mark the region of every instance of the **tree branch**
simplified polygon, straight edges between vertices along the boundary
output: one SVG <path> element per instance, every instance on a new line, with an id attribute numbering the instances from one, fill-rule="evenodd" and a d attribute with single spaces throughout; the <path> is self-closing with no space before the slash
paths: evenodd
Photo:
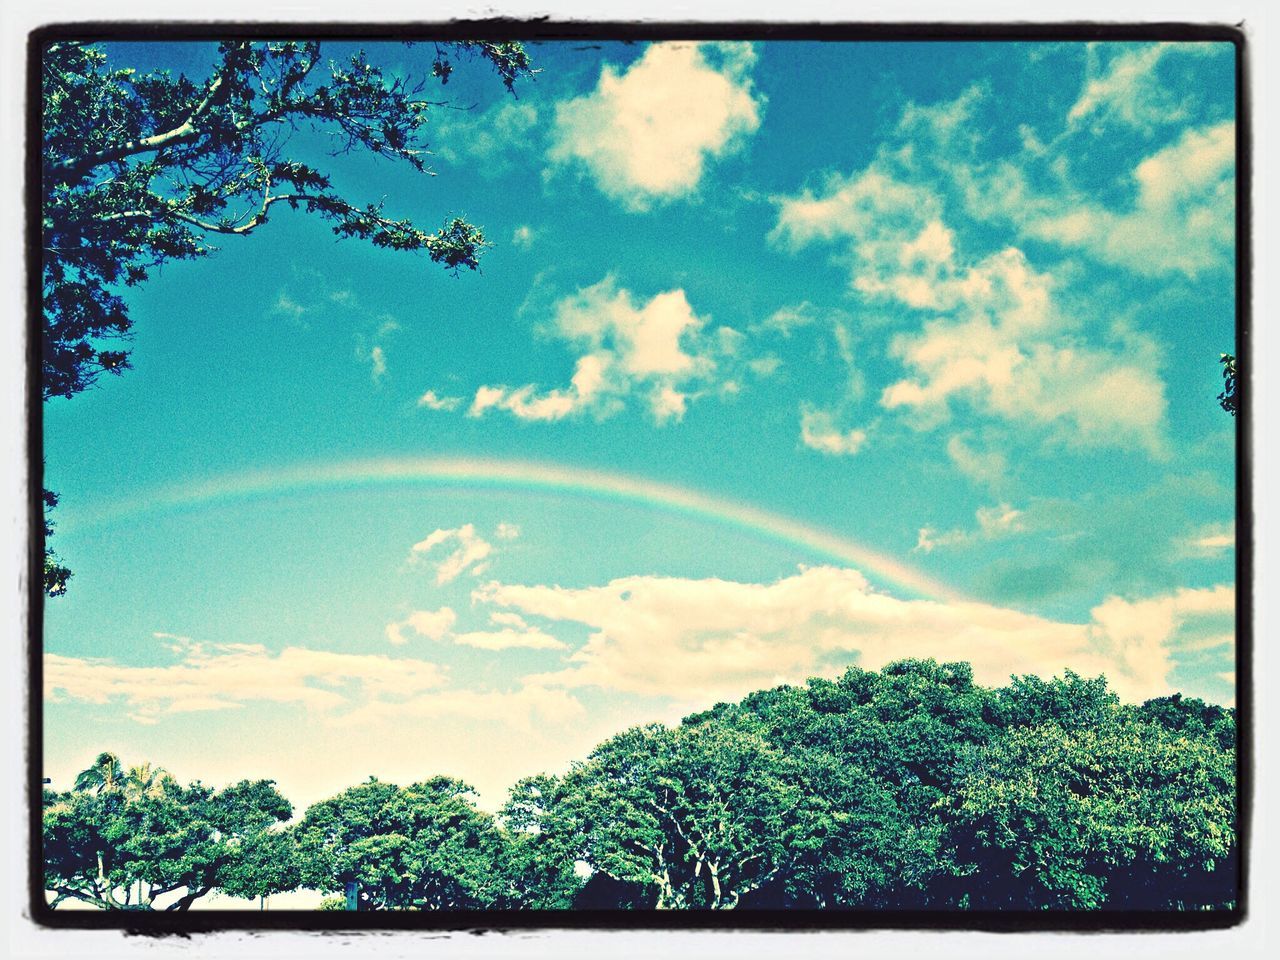
<path id="1" fill-rule="evenodd" d="M 223 65 L 211 81 L 202 100 L 196 105 L 183 123 L 167 131 L 128 141 L 116 147 L 78 158 L 68 157 L 50 164 L 48 169 L 68 174 L 67 179 L 74 181 L 80 179 L 95 167 L 141 153 L 151 152 L 194 140 L 200 135 L 195 123 L 224 95 L 226 77 L 231 69 L 232 54 L 229 50 L 224 60 Z"/>

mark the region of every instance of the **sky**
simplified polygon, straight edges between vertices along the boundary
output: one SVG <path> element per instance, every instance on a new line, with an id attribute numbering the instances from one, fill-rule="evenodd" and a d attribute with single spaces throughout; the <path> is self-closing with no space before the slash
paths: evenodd
<path id="1" fill-rule="evenodd" d="M 532 45 L 537 75 L 510 95 L 479 62 L 459 65 L 429 123 L 433 177 L 363 156 L 325 157 L 303 136 L 296 151 L 322 157 L 347 195 L 432 226 L 457 213 L 482 226 L 491 242 L 479 272 L 453 277 L 424 259 L 335 239 L 322 222 L 286 212 L 205 260 L 169 265 L 127 296 L 135 325 L 132 371 L 44 409 L 46 484 L 61 495 L 54 547 L 74 572 L 68 593 L 45 606 L 45 772 L 62 788 L 104 748 L 213 784 L 273 778 L 299 810 L 371 775 L 406 784 L 442 772 L 468 781 L 492 810 L 519 776 L 560 770 L 627 725 L 678 717 L 760 688 L 916 656 L 972 662 L 978 682 L 998 687 L 1014 673 L 1103 675 L 1128 702 L 1177 691 L 1230 705 L 1235 687 L 1235 421 L 1218 407 L 1220 352 L 1235 352 L 1235 58 L 1230 44 L 777 43 Z M 197 44 L 115 45 L 114 62 L 207 74 L 213 48 Z M 431 56 L 398 44 L 366 49 L 389 69 L 422 72 Z"/>

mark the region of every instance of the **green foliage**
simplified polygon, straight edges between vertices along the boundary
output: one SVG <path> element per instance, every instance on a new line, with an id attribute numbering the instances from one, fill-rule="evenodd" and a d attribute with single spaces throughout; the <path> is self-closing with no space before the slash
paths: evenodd
<path id="1" fill-rule="evenodd" d="M 1138 717 L 1158 724 L 1167 730 L 1197 739 L 1211 738 L 1224 750 L 1234 749 L 1236 745 L 1236 722 L 1234 709 L 1206 703 L 1198 698 L 1184 698 L 1179 692 L 1172 695 L 1149 700 L 1136 710 Z"/>
<path id="2" fill-rule="evenodd" d="M 319 42 L 227 42 L 220 44 L 206 79 L 113 66 L 102 47 L 78 42 L 54 42 L 45 48 L 41 62 L 42 124 L 42 381 L 44 398 L 71 397 L 95 383 L 103 373 L 118 375 L 128 368 L 131 321 L 122 290 L 143 283 L 165 262 L 203 257 L 213 251 L 212 237 L 246 235 L 266 223 L 281 203 L 327 220 L 336 236 L 359 238 L 380 247 L 421 253 L 452 271 L 475 268 L 487 243 L 481 229 L 456 216 L 434 231 L 386 214 L 381 201 L 361 204 L 336 190 L 329 173 L 290 154 L 294 134 L 327 136 L 335 154 L 361 149 L 426 173 L 426 126 L 431 103 L 422 97 L 427 81 L 385 73 L 360 51 L 341 62 L 324 60 Z M 449 56 L 479 57 L 491 63 L 508 89 L 532 72 L 528 56 L 519 43 L 461 42 L 437 46 L 432 74 L 444 83 L 453 69 Z M 43 581 L 49 597 L 65 592 L 69 572 L 47 551 Z M 45 492 L 46 513 L 57 497 Z"/>
<path id="3" fill-rule="evenodd" d="M 325 892 L 343 891 L 347 882 L 358 882 L 362 909 L 472 909 L 493 906 L 502 896 L 502 879 L 492 868 L 500 853 L 501 837 L 491 817 L 475 808 L 472 788 L 452 778 L 438 777 L 404 788 L 374 779 L 310 807 L 295 833 L 301 862 L 301 884 Z"/>
<path id="4" fill-rule="evenodd" d="M 785 776 L 789 761 L 756 733 L 710 722 L 671 730 L 657 725 L 631 729 L 601 745 L 557 785 L 552 816 L 541 821 L 545 831 L 558 838 L 577 838 L 577 858 L 619 883 L 644 891 L 644 900 L 659 908 L 682 907 L 729 908 L 771 879 L 782 864 L 798 798 L 793 778 Z"/>
<path id="5" fill-rule="evenodd" d="M 70 570 L 61 563 L 57 555 L 47 546 L 47 542 L 54 532 L 54 525 L 49 515 L 58 502 L 58 496 L 47 489 L 43 491 L 44 521 L 44 536 L 46 543 L 43 561 L 43 587 L 46 595 L 52 597 L 63 595 L 66 591 L 68 581 L 72 575 Z"/>
<path id="6" fill-rule="evenodd" d="M 157 899 L 176 894 L 163 910 L 184 910 L 216 888 L 235 896 L 262 895 L 296 887 L 296 870 L 292 870 L 292 844 L 273 828 L 290 817 L 292 809 L 270 781 L 242 782 L 218 792 L 198 783 L 183 787 L 167 774 L 146 764 L 124 771 L 116 755 L 104 752 L 78 779 L 72 792 L 46 794 L 43 810 L 45 885 L 54 907 L 71 898 L 105 909 L 152 910 Z"/>
<path id="7" fill-rule="evenodd" d="M 1220 358 L 1224 383 L 1224 388 L 1217 398 L 1223 410 L 1229 412 L 1232 416 L 1236 416 L 1238 409 L 1238 394 L 1237 361 L 1235 356 L 1223 353 Z"/>
<path id="8" fill-rule="evenodd" d="M 126 769 L 112 752 L 100 754 L 68 794 L 44 791 L 46 879 L 58 902 L 71 896 L 108 908 L 147 909 L 156 897 L 186 890 L 170 909 L 182 909 L 211 889 L 252 898 L 302 886 L 333 894 L 356 882 L 362 909 L 694 909 L 1161 910 L 1232 909 L 1237 901 L 1235 711 L 1177 695 L 1122 705 L 1103 678 L 1018 676 L 999 690 L 977 686 L 967 664 L 904 659 L 875 672 L 850 667 L 840 678 L 763 690 L 688 717 L 674 728 L 652 723 L 612 736 L 560 777 L 537 775 L 518 781 L 496 819 L 476 808 L 470 787 L 440 776 L 404 788 L 372 778 L 310 808 L 296 828 L 279 830 L 291 809 L 269 781 L 243 782 L 216 792 L 197 783 L 185 788 L 150 764 Z M 321 909 L 343 909 L 345 900 L 328 898 Z"/>
<path id="9" fill-rule="evenodd" d="M 520 823 L 556 840 L 545 849 L 582 860 L 596 872 L 575 901 L 580 905 L 624 907 L 776 907 L 836 909 L 1182 909 L 1230 907 L 1236 896 L 1234 714 L 1179 696 L 1123 707 L 1101 677 L 1018 677 L 996 691 L 976 686 L 969 665 L 904 659 L 876 673 L 852 667 L 839 679 L 762 691 L 689 717 L 674 731 L 657 725 L 631 730 L 607 742 L 563 778 L 541 789 L 538 805 L 513 798 Z M 707 888 L 708 855 L 738 868 L 724 872 L 719 898 Z"/>
<path id="10" fill-rule="evenodd" d="M 1235 898 L 1232 864 L 1235 849 L 1234 756 L 1210 739 L 1195 740 L 1129 717 L 1116 717 L 1097 727 L 1069 730 L 1055 724 L 1011 729 L 984 751 L 982 767 L 959 781 L 953 794 L 940 804 L 946 811 L 947 841 L 955 845 L 955 862 L 963 882 L 958 905 L 992 909 L 1192 909 L 1229 907 Z"/>
<path id="11" fill-rule="evenodd" d="M 574 871 L 580 841 L 562 806 L 564 791 L 561 781 L 545 775 L 522 778 L 513 786 L 500 813 L 500 821 L 505 833 L 503 860 L 499 866 L 506 883 L 500 905 L 536 909 L 566 909 L 574 906 L 584 887 L 584 880 Z"/>

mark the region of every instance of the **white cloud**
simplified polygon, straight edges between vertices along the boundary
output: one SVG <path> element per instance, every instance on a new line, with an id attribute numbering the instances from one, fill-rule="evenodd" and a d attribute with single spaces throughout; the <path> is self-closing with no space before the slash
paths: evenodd
<path id="1" fill-rule="evenodd" d="M 376 381 L 381 380 L 385 375 L 387 371 L 386 361 L 384 349 L 379 345 L 374 345 L 370 350 L 368 354 L 368 359 L 371 365 L 371 376 Z"/>
<path id="2" fill-rule="evenodd" d="M 284 316 L 295 324 L 302 325 L 302 317 L 309 312 L 309 308 L 299 303 L 283 290 L 281 290 L 271 308 L 270 313 Z"/>
<path id="3" fill-rule="evenodd" d="M 633 212 L 696 192 L 708 161 L 733 154 L 760 125 L 763 98 L 755 94 L 750 74 L 756 57 L 752 46 L 742 43 L 655 43 L 648 46 L 642 57 L 621 73 L 606 63 L 593 93 L 557 104 L 550 159 L 555 164 L 579 164 L 594 180 L 598 188 Z"/>
<path id="4" fill-rule="evenodd" d="M 473 171 L 486 178 L 493 178 L 510 172 L 518 155 L 531 151 L 538 143 L 536 136 L 540 128 L 538 110 L 532 103 L 505 99 L 478 113 L 461 110 L 439 110 L 432 114 L 435 131 L 432 147 L 434 154 L 440 159 L 453 164 L 466 164 Z"/>
<path id="5" fill-rule="evenodd" d="M 586 645 L 570 656 L 567 668 L 528 679 L 532 682 L 569 687 L 594 686 L 637 694 L 671 697 L 691 705 L 736 698 L 754 689 L 837 671 L 851 661 L 873 670 L 903 656 L 971 661 L 979 683 L 1002 686 L 1012 672 L 1050 676 L 1068 667 L 1086 675 L 1106 674 L 1112 687 L 1129 700 L 1167 693 L 1172 650 L 1188 623 L 1207 621 L 1229 633 L 1235 593 L 1229 585 L 1136 601 L 1112 598 L 1095 609 L 1089 624 L 1065 623 L 976 602 L 905 601 L 874 591 L 858 571 L 819 566 L 769 584 L 636 576 L 585 589 L 489 583 L 473 592 L 473 600 L 548 619 L 581 623 L 592 629 Z"/>
<path id="6" fill-rule="evenodd" d="M 517 614 L 501 611 L 492 612 L 489 619 L 500 629 L 452 632 L 457 620 L 456 612 L 447 606 L 435 611 L 415 611 L 403 620 L 388 624 L 385 631 L 389 641 L 398 646 L 408 642 L 407 630 L 433 641 L 446 641 L 452 644 L 493 651 L 521 648 L 534 649 L 565 649 L 565 644 L 538 628 L 530 626 Z M 484 572 L 481 566 L 472 571 L 477 574 Z"/>
<path id="7" fill-rule="evenodd" d="M 512 244 L 518 248 L 526 250 L 532 247 L 535 237 L 535 233 L 531 227 L 527 225 L 520 225 L 515 228 L 512 235 Z"/>
<path id="8" fill-rule="evenodd" d="M 404 645 L 409 639 L 403 634 L 406 627 L 419 635 L 431 640 L 441 640 L 455 624 L 457 619 L 456 613 L 450 608 L 446 606 L 434 611 L 414 611 L 405 620 L 388 624 L 386 628 L 386 635 L 391 644 Z"/>
<path id="9" fill-rule="evenodd" d="M 976 512 L 977 528 L 972 530 L 960 528 L 941 533 L 930 527 L 920 528 L 915 550 L 928 553 L 939 547 L 965 545 L 977 542 L 987 541 L 1023 532 L 1027 529 L 1023 511 L 1013 508 L 1005 502 L 996 506 L 980 507 Z"/>
<path id="10" fill-rule="evenodd" d="M 1236 533 L 1234 521 L 1226 523 L 1214 523 L 1203 526 L 1175 543 L 1175 554 L 1181 557 L 1200 557 L 1204 558 L 1220 556 L 1236 548 Z"/>
<path id="11" fill-rule="evenodd" d="M 949 438 L 946 449 L 948 456 L 961 474 L 978 483 L 994 487 L 1002 483 L 1007 469 L 1007 462 L 1005 456 L 997 450 L 978 451 L 973 448 L 962 434 L 956 434 Z"/>
<path id="12" fill-rule="evenodd" d="M 298 811 L 374 774 L 391 782 L 410 783 L 436 773 L 457 776 L 481 789 L 483 807 L 496 811 L 516 778 L 542 770 L 555 772 L 616 731 L 651 716 L 622 715 L 612 708 L 588 714 L 572 692 L 514 679 L 508 688 L 446 686 L 440 666 L 413 658 L 326 653 L 292 646 L 275 655 L 256 645 L 200 644 L 179 652 L 176 662 L 159 666 L 127 665 L 103 659 L 45 655 L 46 701 L 52 705 L 74 701 L 107 729 L 124 717 L 146 729 L 135 728 L 130 749 L 161 763 L 183 782 L 196 777 L 215 784 L 260 777 L 274 778 Z M 173 746 L 172 733 L 189 729 L 190 719 L 174 724 L 181 714 L 217 711 L 219 735 L 202 738 L 198 751 L 184 753 Z M 82 742 L 69 751 L 55 745 L 46 760 L 56 783 L 68 784 L 85 764 Z M 281 723 L 269 710 L 275 705 L 303 706 L 324 733 L 299 739 L 295 723 Z M 151 728 L 159 730 L 161 740 L 147 739 Z"/>
<path id="13" fill-rule="evenodd" d="M 440 396 L 433 390 L 428 390 L 418 399 L 418 406 L 424 406 L 436 411 L 452 411 L 457 409 L 462 402 L 462 398 L 453 396 Z"/>
<path id="14" fill-rule="evenodd" d="M 1033 269 L 1022 251 L 1012 246 L 967 265 L 958 257 L 953 232 L 942 223 L 942 202 L 928 189 L 898 180 L 890 171 L 890 161 L 883 155 L 859 175 L 829 178 L 820 195 L 806 189 L 796 198 L 781 198 L 773 240 L 796 250 L 819 241 L 839 244 L 851 267 L 851 286 L 872 301 L 886 301 L 934 316 L 918 334 L 898 334 L 889 349 L 912 373 L 882 390 L 882 406 L 914 412 L 919 426 L 933 427 L 947 418 L 953 398 L 963 398 L 983 412 L 1003 419 L 1050 426 L 1071 443 L 1140 445 L 1157 454 L 1163 450 L 1162 427 L 1166 404 L 1163 385 L 1153 369 L 1152 351 L 1136 336 L 1116 350 L 1091 344 L 1075 330 L 1079 323 L 1061 314 L 1053 300 L 1054 279 Z"/>
<path id="15" fill-rule="evenodd" d="M 236 709 L 258 702 L 300 705 L 312 710 L 331 712 L 359 702 L 402 701 L 436 691 L 445 681 L 441 667 L 428 661 L 371 654 L 348 654 L 290 646 L 275 655 L 259 644 L 220 644 L 185 642 L 171 648 L 179 657 L 178 662 L 164 666 L 127 666 L 102 658 L 81 658 L 45 654 L 45 697 L 52 703 L 68 699 L 97 704 L 121 704 L 138 722 L 153 723 L 163 716 L 187 712 Z"/>
<path id="16" fill-rule="evenodd" d="M 450 582 L 469 570 L 474 575 L 479 575 L 482 563 L 492 554 L 492 545 L 477 534 L 473 524 L 467 524 L 455 529 L 438 529 L 413 546 L 410 557 L 411 561 L 422 560 L 439 546 L 450 543 L 455 544 L 454 549 L 435 562 L 436 584 L 441 585 Z"/>
<path id="17" fill-rule="evenodd" d="M 1064 439 L 1080 444 L 1127 446 L 1137 444 L 1156 455 L 1163 451 L 1164 385 L 1155 372 L 1151 351 L 1099 348 L 1073 332 L 1051 303 L 1051 278 L 1033 271 L 1020 251 L 1010 248 L 959 274 L 946 284 L 952 319 L 931 320 L 919 334 L 900 334 L 889 348 L 914 375 L 887 386 L 880 400 L 886 408 L 905 408 L 943 417 L 952 398 L 962 398 L 986 412 L 1006 420 L 1053 426 Z"/>
<path id="18" fill-rule="evenodd" d="M 882 159 L 848 178 L 835 174 L 827 177 L 818 193 L 806 188 L 796 197 L 777 197 L 778 219 L 769 239 L 795 252 L 818 242 L 839 243 L 846 252 L 852 268 L 851 286 L 865 293 L 892 293 L 912 306 L 934 306 L 934 298 L 930 288 L 938 273 L 940 253 L 950 250 L 950 234 L 940 223 L 942 205 L 938 195 L 926 186 L 908 183 L 895 176 Z"/>
<path id="19" fill-rule="evenodd" d="M 629 290 L 618 287 L 612 275 L 557 301 L 548 331 L 580 352 L 569 387 L 543 390 L 533 383 L 516 388 L 489 385 L 479 386 L 467 414 L 476 418 L 493 409 L 505 410 L 517 418 L 530 421 L 551 421 L 588 413 L 602 420 L 619 412 L 633 394 L 641 395 L 656 423 L 682 419 L 690 401 L 715 386 L 722 369 L 741 349 L 741 335 L 726 326 L 707 332 L 707 318 L 695 313 L 682 288 L 660 293 L 645 301 L 637 301 Z"/>
<path id="20" fill-rule="evenodd" d="M 558 650 L 566 648 L 564 643 L 543 631 L 526 625 L 522 628 L 505 628 L 494 631 L 473 631 L 454 634 L 451 641 L 456 644 L 494 651 L 498 651 L 517 648 Z"/>
<path id="21" fill-rule="evenodd" d="M 1145 158 L 1132 172 L 1135 198 L 1128 208 L 1104 207 L 1081 194 L 1029 203 L 1008 211 L 1027 234 L 1038 239 L 1080 248 L 1102 262 L 1120 264 L 1141 274 L 1152 275 L 1180 272 L 1193 278 L 1205 271 L 1231 265 L 1234 259 L 1235 219 L 1235 124 L 1231 120 L 1214 125 L 1186 130 L 1178 140 Z"/>
<path id="22" fill-rule="evenodd" d="M 1225 44 L 1185 43 L 1152 43 L 1134 44 L 1094 43 L 1088 45 L 1086 76 L 1080 95 L 1067 114 L 1068 127 L 1074 129 L 1089 123 L 1094 134 L 1101 134 L 1109 125 L 1118 124 L 1150 134 L 1156 128 L 1163 125 L 1185 122 L 1191 114 L 1191 94 L 1175 97 L 1174 90 L 1186 87 L 1168 83 L 1160 69 L 1174 59 L 1184 57 L 1202 57 L 1225 49 Z M 1108 59 L 1104 53 L 1114 53 Z"/>
<path id="23" fill-rule="evenodd" d="M 819 313 L 812 303 L 804 301 L 798 304 L 784 306 L 776 310 L 763 320 L 753 324 L 750 329 L 754 332 L 766 332 L 778 334 L 787 339 L 797 330 L 811 326 L 819 320 Z"/>
<path id="24" fill-rule="evenodd" d="M 853 429 L 843 432 L 835 426 L 834 416 L 829 412 L 803 404 L 801 414 L 801 439 L 804 446 L 834 456 L 850 456 L 858 453 L 866 443 L 867 431 L 863 429 Z"/>
<path id="25" fill-rule="evenodd" d="M 1113 597 L 1093 609 L 1090 639 L 1107 660 L 1116 664 L 1118 672 L 1145 683 L 1142 689 L 1164 693 L 1155 686 L 1164 682 L 1172 665 L 1172 653 L 1179 644 L 1179 633 L 1189 626 L 1196 626 L 1199 634 L 1206 626 L 1217 627 L 1216 646 L 1223 647 L 1222 640 L 1230 639 L 1232 644 L 1224 650 L 1224 661 L 1233 662 L 1235 593 L 1233 586 L 1221 585 L 1210 589 L 1180 589 L 1170 595 L 1134 601 Z"/>

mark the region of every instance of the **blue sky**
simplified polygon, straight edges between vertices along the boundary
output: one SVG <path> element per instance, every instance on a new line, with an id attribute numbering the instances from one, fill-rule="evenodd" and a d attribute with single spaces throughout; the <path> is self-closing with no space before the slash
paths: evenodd
<path id="1" fill-rule="evenodd" d="M 287 212 L 204 261 L 171 265 L 130 295 L 134 370 L 44 412 L 48 486 L 62 494 L 55 547 L 75 572 L 69 593 L 46 607 L 46 773 L 63 785 L 102 748 L 211 782 L 270 776 L 301 806 L 374 774 L 403 782 L 448 772 L 476 785 L 491 808 L 519 775 L 559 769 L 623 726 L 682 714 L 769 685 L 917 655 L 973 662 L 980 682 L 999 685 L 1012 673 L 1102 673 L 1130 701 L 1176 690 L 1230 704 L 1234 690 L 1234 421 L 1218 408 L 1219 353 L 1234 350 L 1234 52 L 1228 44 L 844 44 L 533 46 L 538 75 L 510 97 L 478 63 L 460 66 L 431 122 L 434 178 L 359 156 L 325 160 L 349 196 L 432 225 L 457 212 L 482 225 L 493 244 L 479 273 L 453 278 L 425 261 L 334 239 L 322 223 Z M 111 50 L 121 63 L 202 70 L 212 51 L 200 45 L 135 45 Z M 397 44 L 369 52 L 391 68 L 420 69 L 431 58 Z"/>

